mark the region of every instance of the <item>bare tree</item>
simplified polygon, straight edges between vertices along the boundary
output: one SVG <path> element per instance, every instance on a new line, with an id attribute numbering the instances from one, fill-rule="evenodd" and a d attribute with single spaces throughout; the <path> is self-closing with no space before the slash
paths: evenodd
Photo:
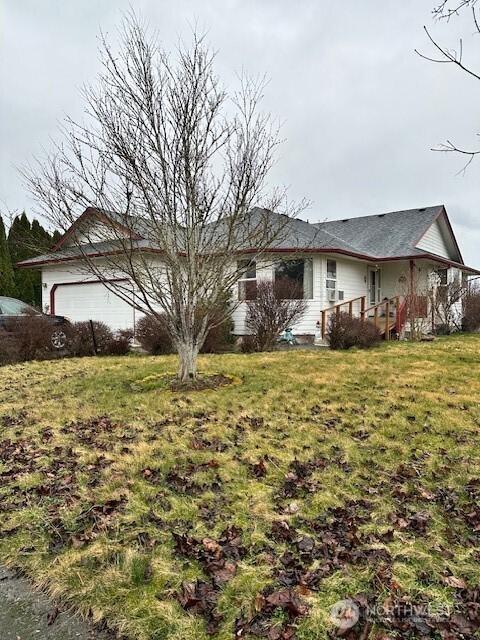
<path id="1" fill-rule="evenodd" d="M 87 109 L 86 124 L 68 119 L 54 154 L 30 166 L 22 173 L 48 220 L 57 228 L 67 229 L 74 225 L 70 239 L 80 255 L 82 268 L 102 281 L 107 288 L 141 312 L 165 318 L 180 360 L 178 375 L 182 381 L 197 377 L 197 356 L 208 330 L 223 320 L 210 312 L 242 276 L 242 267 L 232 258 L 246 250 L 250 259 L 257 261 L 280 242 L 290 221 L 306 204 L 289 205 L 284 191 L 275 190 L 268 195 L 266 181 L 279 140 L 278 128 L 269 116 L 258 111 L 265 82 L 241 77 L 239 90 L 229 97 L 214 72 L 214 54 L 196 32 L 190 47 L 180 44 L 175 56 L 166 54 L 134 15 L 128 15 L 121 30 L 121 47 L 117 54 L 102 37 L 102 72 L 97 86 L 82 90 Z M 101 227 L 83 224 L 79 214 L 87 208 L 97 214 Z M 271 211 L 283 211 L 284 216 L 271 216 Z"/>
<path id="2" fill-rule="evenodd" d="M 461 71 L 476 80 L 480 80 L 480 69 L 477 70 L 464 60 L 464 48 L 463 39 L 460 39 L 457 47 L 452 49 L 442 44 L 432 36 L 430 31 L 425 25 L 424 29 L 433 48 L 433 55 L 427 55 L 416 50 L 417 55 L 431 62 L 454 65 Z M 439 20 L 449 20 L 458 15 L 465 10 L 470 9 L 474 33 L 480 36 L 480 23 L 477 8 L 477 0 L 443 0 L 435 6 L 432 12 L 435 18 Z M 466 157 L 466 162 L 461 171 L 464 172 L 480 152 L 480 148 L 470 148 L 459 146 L 450 139 L 432 149 L 433 151 L 448 152 L 453 152 Z"/>
<path id="3" fill-rule="evenodd" d="M 298 282 L 284 278 L 274 282 L 266 280 L 261 281 L 256 284 L 256 293 L 253 299 L 247 301 L 246 327 L 255 337 L 258 350 L 267 351 L 272 349 L 279 334 L 293 324 L 299 321 L 306 311 L 307 303 L 303 296 L 303 289 L 299 290 Z"/>
<path id="4" fill-rule="evenodd" d="M 409 336 L 412 341 L 418 341 L 428 332 L 431 326 L 430 320 L 428 316 L 428 297 L 429 289 L 427 284 L 422 285 L 419 281 L 417 272 L 412 270 L 408 273 L 402 274 L 400 281 L 400 291 L 405 301 L 405 318 L 408 323 L 408 330 Z"/>
<path id="5" fill-rule="evenodd" d="M 463 310 L 468 291 L 468 282 L 459 275 L 444 284 L 437 283 L 436 286 L 431 286 L 428 293 L 432 318 L 433 328 L 439 329 L 443 332 L 448 333 L 462 330 Z"/>
<path id="6" fill-rule="evenodd" d="M 466 331 L 477 332 L 480 330 L 480 288 L 478 279 L 469 280 L 467 291 L 464 302 L 464 309 L 462 329 Z"/>

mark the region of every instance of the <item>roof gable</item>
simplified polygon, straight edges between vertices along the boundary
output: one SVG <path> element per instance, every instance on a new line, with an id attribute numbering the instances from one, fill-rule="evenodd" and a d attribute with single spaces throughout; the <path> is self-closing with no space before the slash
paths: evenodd
<path id="1" fill-rule="evenodd" d="M 319 223 L 316 226 L 343 239 L 355 248 L 358 252 L 376 257 L 389 257 L 410 256 L 418 253 L 417 244 L 418 240 L 428 229 L 444 208 L 442 204 L 432 207 L 400 211 L 347 219 L 330 221 Z"/>
<path id="2" fill-rule="evenodd" d="M 452 260 L 463 263 L 463 259 L 445 209 L 444 208 L 420 238 L 416 245 L 418 249 Z"/>
<path id="3" fill-rule="evenodd" d="M 57 251 L 62 248 L 77 246 L 81 244 L 93 244 L 101 242 L 112 241 L 119 238 L 119 234 L 124 234 L 126 238 L 131 236 L 131 230 L 123 224 L 116 213 L 104 211 L 92 207 L 88 207 L 64 234 L 52 249 L 52 251 Z M 141 239 L 142 235 L 136 234 L 134 239 Z"/>

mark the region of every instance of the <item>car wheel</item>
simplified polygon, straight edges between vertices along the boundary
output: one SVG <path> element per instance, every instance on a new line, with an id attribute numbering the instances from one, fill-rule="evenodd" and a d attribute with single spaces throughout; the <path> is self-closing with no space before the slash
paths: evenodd
<path id="1" fill-rule="evenodd" d="M 67 341 L 67 334 L 62 330 L 60 329 L 53 332 L 51 338 L 51 342 L 53 347 L 58 350 L 65 348 Z"/>

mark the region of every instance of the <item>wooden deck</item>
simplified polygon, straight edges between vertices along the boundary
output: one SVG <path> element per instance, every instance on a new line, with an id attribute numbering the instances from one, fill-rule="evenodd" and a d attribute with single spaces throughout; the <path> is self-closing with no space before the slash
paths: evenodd
<path id="1" fill-rule="evenodd" d="M 329 308 L 322 310 L 321 315 L 321 332 L 322 340 L 326 337 L 327 319 L 328 315 L 333 313 L 340 314 L 344 310 L 352 317 L 355 303 L 360 303 L 360 310 L 359 317 L 364 321 L 370 321 L 377 327 L 385 340 L 389 340 L 394 329 L 398 336 L 405 325 L 405 302 L 399 295 L 392 298 L 383 300 L 376 304 L 366 308 L 366 296 L 361 296 L 351 300 L 343 301 Z"/>

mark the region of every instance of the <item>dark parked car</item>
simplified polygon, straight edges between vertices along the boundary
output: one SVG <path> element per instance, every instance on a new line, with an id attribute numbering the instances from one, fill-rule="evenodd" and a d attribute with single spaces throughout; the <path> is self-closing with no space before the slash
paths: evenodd
<path id="1" fill-rule="evenodd" d="M 16 331 L 21 331 L 22 323 L 17 321 L 28 317 L 35 318 L 42 318 L 51 324 L 52 331 L 51 336 L 51 343 L 54 349 L 60 350 L 66 347 L 68 330 L 70 326 L 70 322 L 64 316 L 50 315 L 44 314 L 31 306 L 21 301 L 12 298 L 0 296 L 0 329 L 4 329 L 9 333 L 15 334 Z"/>

